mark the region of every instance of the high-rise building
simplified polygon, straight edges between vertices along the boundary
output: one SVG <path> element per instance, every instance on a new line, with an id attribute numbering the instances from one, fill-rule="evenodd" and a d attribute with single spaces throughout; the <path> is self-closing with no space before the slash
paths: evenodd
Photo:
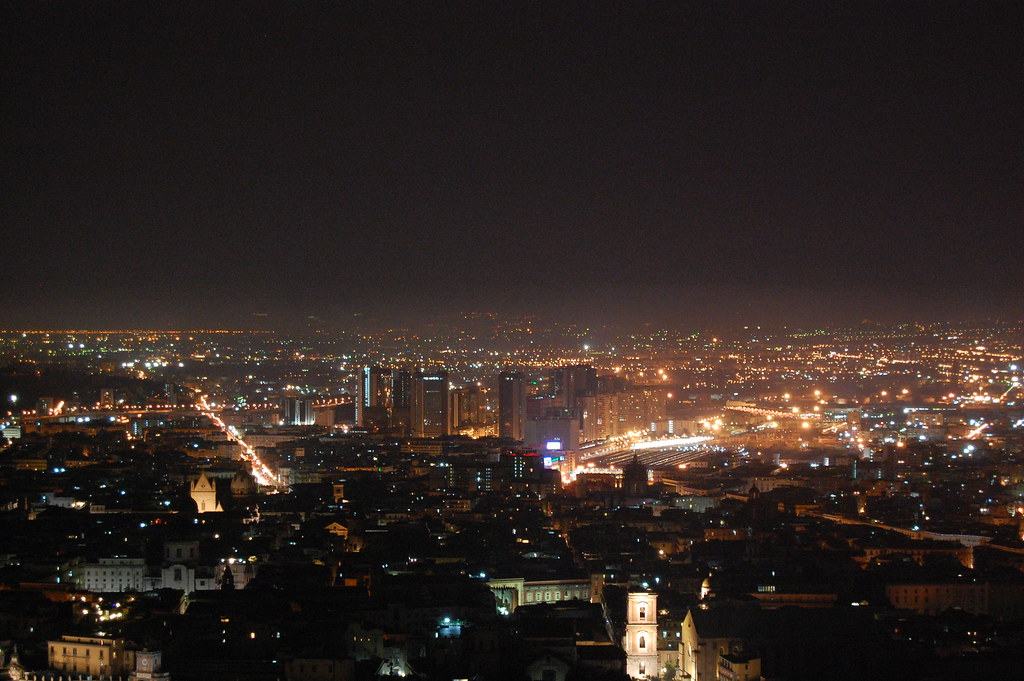
<path id="1" fill-rule="evenodd" d="M 412 382 L 412 373 L 407 370 L 398 370 L 393 372 L 393 401 L 394 407 L 408 409 L 411 407 Z"/>
<path id="2" fill-rule="evenodd" d="M 394 370 L 392 374 L 392 404 L 393 404 L 389 426 L 394 430 L 402 434 L 410 433 L 411 426 L 411 416 L 412 372 L 405 370 Z"/>
<path id="3" fill-rule="evenodd" d="M 313 400 L 308 398 L 288 397 L 283 397 L 280 402 L 280 407 L 282 411 L 282 415 L 281 419 L 284 425 L 314 425 L 316 420 L 313 405 Z"/>
<path id="4" fill-rule="evenodd" d="M 550 385 L 551 393 L 555 400 L 555 406 L 570 408 L 576 407 L 578 398 L 584 395 L 591 394 L 596 390 L 597 378 L 596 370 L 588 365 L 573 365 L 552 369 L 550 375 Z"/>
<path id="5" fill-rule="evenodd" d="M 449 390 L 448 375 L 446 371 L 428 372 L 418 371 L 412 376 L 411 403 L 411 431 L 415 437 L 436 437 L 449 434 Z"/>
<path id="6" fill-rule="evenodd" d="M 394 405 L 392 374 L 390 370 L 376 366 L 367 366 L 360 369 L 358 375 L 355 408 L 355 419 L 356 425 L 375 429 L 387 428 L 390 424 L 391 413 Z"/>
<path id="7" fill-rule="evenodd" d="M 640 431 L 653 430 L 656 423 L 666 418 L 665 392 L 661 388 L 637 387 L 618 393 L 617 408 L 614 418 L 616 431 L 612 435 L 620 435 L 633 431 Z"/>
<path id="8" fill-rule="evenodd" d="M 657 429 L 657 424 L 666 420 L 666 400 L 664 391 L 656 388 L 641 387 L 613 392 L 600 392 L 594 395 L 579 398 L 579 403 L 583 412 L 583 441 L 593 441 L 625 434 L 631 432 L 641 432 Z"/>
<path id="9" fill-rule="evenodd" d="M 583 416 L 582 435 L 584 441 L 591 442 L 614 436 L 618 432 L 615 420 L 617 415 L 618 393 L 599 393 L 581 399 L 581 407 Z"/>
<path id="10" fill-rule="evenodd" d="M 498 400 L 498 414 L 499 436 L 520 441 L 524 439 L 525 435 L 524 427 L 526 412 L 525 379 L 521 372 L 506 372 L 499 373 Z"/>
<path id="11" fill-rule="evenodd" d="M 450 421 L 449 428 L 450 432 L 457 432 L 460 428 L 472 427 L 476 421 L 476 405 L 478 394 L 469 386 L 464 386 L 450 391 L 450 406 L 449 413 Z"/>

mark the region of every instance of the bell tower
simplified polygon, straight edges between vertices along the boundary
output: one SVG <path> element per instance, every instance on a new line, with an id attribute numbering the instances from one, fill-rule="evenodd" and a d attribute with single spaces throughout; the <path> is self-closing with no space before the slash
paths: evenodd
<path id="1" fill-rule="evenodd" d="M 657 613 L 657 595 L 649 592 L 629 592 L 627 596 L 627 615 L 624 648 L 626 655 L 626 672 L 630 677 L 641 680 L 659 676 L 657 646 L 658 638 Z"/>

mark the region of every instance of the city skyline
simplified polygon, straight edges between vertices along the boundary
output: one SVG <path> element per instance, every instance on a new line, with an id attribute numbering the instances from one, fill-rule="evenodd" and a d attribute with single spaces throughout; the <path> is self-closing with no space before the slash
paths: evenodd
<path id="1" fill-rule="evenodd" d="M 1002 321 L 775 329 L 752 326 L 725 334 L 641 327 L 594 340 L 584 327 L 468 313 L 420 333 L 406 328 L 299 334 L 233 331 L 0 331 L 0 585 L 3 678 L 83 680 L 90 677 L 185 681 L 418 679 L 671 681 L 928 678 L 943 681 L 1014 676 L 1024 650 L 1024 322 Z"/>
<path id="2" fill-rule="evenodd" d="M 1013 260 L 1021 224 L 1022 146 L 1020 5 L 1005 2 L 922 5 L 781 3 L 527 5 L 365 6 L 191 4 L 9 5 L 5 10 L 4 167 L 10 249 L 1 273 L 7 328 L 303 328 L 311 315 L 341 328 L 355 315 L 422 321 L 464 310 L 538 314 L 577 323 L 736 325 L 767 323 L 811 324 L 1022 316 L 1024 276 Z"/>

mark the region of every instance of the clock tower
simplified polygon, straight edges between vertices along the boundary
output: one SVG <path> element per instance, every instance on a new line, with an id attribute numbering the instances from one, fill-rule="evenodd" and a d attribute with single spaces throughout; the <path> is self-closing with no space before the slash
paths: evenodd
<path id="1" fill-rule="evenodd" d="M 135 669 L 128 678 L 128 681 L 170 681 L 170 674 L 165 672 L 160 671 L 161 665 L 161 653 L 158 651 L 151 651 L 143 650 L 136 652 L 136 662 Z"/>

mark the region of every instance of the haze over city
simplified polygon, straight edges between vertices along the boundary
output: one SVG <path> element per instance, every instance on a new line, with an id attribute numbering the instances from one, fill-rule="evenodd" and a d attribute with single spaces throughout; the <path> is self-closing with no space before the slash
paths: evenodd
<path id="1" fill-rule="evenodd" d="M 279 328 L 299 328 L 310 314 L 336 323 L 355 313 L 421 319 L 464 310 L 542 314 L 595 324 L 647 321 L 707 324 L 980 318 L 1021 315 L 1022 273 L 1015 260 L 1022 222 L 1021 6 L 1011 2 L 849 3 L 802 2 L 455 4 L 389 3 L 108 3 L 6 3 L 3 28 L 5 222 L 13 248 L 0 273 L 7 327 L 248 327 L 254 313 L 267 314 Z"/>

